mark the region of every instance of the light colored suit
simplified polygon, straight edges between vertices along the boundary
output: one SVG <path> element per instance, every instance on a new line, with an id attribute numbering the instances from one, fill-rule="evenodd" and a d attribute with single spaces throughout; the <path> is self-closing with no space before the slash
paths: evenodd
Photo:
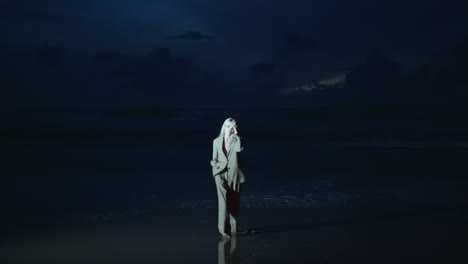
<path id="1" fill-rule="evenodd" d="M 231 142 L 227 151 L 227 158 L 222 149 L 223 147 L 223 138 L 218 137 L 213 140 L 213 151 L 211 163 L 213 176 L 217 175 L 227 167 L 228 169 L 227 178 L 229 186 L 236 184 L 242 183 L 246 180 L 243 172 L 239 165 L 237 153 L 243 150 L 242 138 L 236 134 L 231 136 Z"/>
<path id="2" fill-rule="evenodd" d="M 243 150 L 242 138 L 237 135 L 231 135 L 231 142 L 227 151 L 227 156 L 224 154 L 223 149 L 224 139 L 219 137 L 213 140 L 213 153 L 211 163 L 213 176 L 214 176 L 217 189 L 218 199 L 218 229 L 221 234 L 225 236 L 227 235 L 231 236 L 236 234 L 237 230 L 240 201 L 240 184 L 245 181 L 245 176 L 239 165 L 237 154 Z M 222 171 L 227 167 L 227 171 Z"/>

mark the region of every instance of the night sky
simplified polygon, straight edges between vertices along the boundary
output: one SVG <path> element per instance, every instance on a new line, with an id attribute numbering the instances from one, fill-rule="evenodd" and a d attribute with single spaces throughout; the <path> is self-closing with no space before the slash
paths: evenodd
<path id="1" fill-rule="evenodd" d="M 0 2 L 0 22 L 2 33 L 0 66 L 2 73 L 0 102 L 3 108 L 67 108 L 182 106 L 256 105 L 289 106 L 342 105 L 461 105 L 468 99 L 468 27 L 467 4 L 462 1 L 419 1 L 397 0 L 391 1 L 357 0 L 302 1 L 254 0 L 245 1 L 135 0 L 83 0 L 79 1 L 57 0 L 12 0 Z"/>

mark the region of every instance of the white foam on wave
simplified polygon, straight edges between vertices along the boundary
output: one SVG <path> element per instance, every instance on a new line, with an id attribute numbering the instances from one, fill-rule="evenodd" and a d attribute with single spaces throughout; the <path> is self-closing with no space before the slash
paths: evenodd
<path id="1" fill-rule="evenodd" d="M 259 195 L 247 195 L 241 196 L 241 207 L 252 208 L 303 208 L 340 205 L 346 204 L 352 198 L 351 194 L 335 192 L 317 192 L 319 193 L 309 194 L 301 196 L 283 195 L 271 195 L 267 194 Z M 184 201 L 179 203 L 179 208 L 213 208 L 217 207 L 217 201 L 213 200 L 194 200 L 190 201 Z"/>
<path id="2" fill-rule="evenodd" d="M 468 183 L 466 180 L 435 180 L 422 183 L 418 183 L 387 186 L 373 186 L 366 189 L 330 190 L 314 190 L 295 195 L 290 194 L 286 194 L 282 191 L 277 191 L 284 194 L 245 194 L 241 195 L 241 199 L 240 206 L 247 208 L 314 208 L 319 207 L 342 206 L 355 202 L 359 203 L 365 201 L 370 203 L 375 202 L 394 202 L 399 203 L 403 202 L 420 203 L 448 203 L 466 200 L 466 190 Z M 178 208 L 217 208 L 217 200 L 191 200 L 178 203 Z"/>

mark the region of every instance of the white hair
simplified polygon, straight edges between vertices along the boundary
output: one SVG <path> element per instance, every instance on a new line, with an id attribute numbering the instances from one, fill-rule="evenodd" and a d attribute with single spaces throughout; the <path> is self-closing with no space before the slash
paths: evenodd
<path id="1" fill-rule="evenodd" d="M 224 138 L 225 134 L 225 128 L 226 124 L 230 122 L 235 123 L 237 122 L 232 118 L 228 117 L 230 118 L 228 118 L 224 121 L 222 126 L 221 129 L 220 133 L 218 137 L 223 138 Z"/>

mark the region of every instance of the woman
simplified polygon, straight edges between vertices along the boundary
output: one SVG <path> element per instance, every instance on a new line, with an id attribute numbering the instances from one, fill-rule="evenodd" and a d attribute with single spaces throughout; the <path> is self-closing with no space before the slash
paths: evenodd
<path id="1" fill-rule="evenodd" d="M 242 140 L 237 131 L 237 125 L 235 120 L 231 118 L 227 118 L 223 124 L 219 136 L 213 140 L 213 151 L 211 163 L 213 176 L 214 176 L 217 189 L 218 199 L 218 228 L 223 238 L 229 239 L 237 233 L 239 209 L 240 203 L 240 184 L 245 181 L 245 177 L 239 165 L 238 157 L 238 153 L 243 150 Z"/>

